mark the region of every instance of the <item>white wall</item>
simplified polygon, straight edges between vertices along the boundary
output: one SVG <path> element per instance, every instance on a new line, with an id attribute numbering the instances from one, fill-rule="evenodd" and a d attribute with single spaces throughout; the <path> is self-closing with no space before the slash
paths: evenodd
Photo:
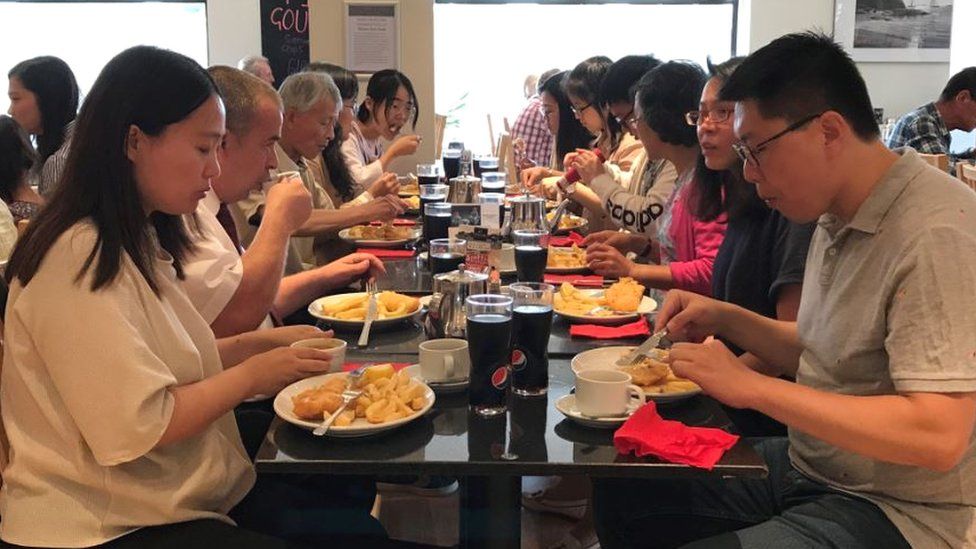
<path id="1" fill-rule="evenodd" d="M 260 14 L 259 0 L 207 0 L 209 64 L 219 64 L 235 66 L 238 60 L 247 55 L 261 53 Z"/>
<path id="2" fill-rule="evenodd" d="M 393 162 L 390 170 L 402 174 L 415 171 L 417 164 L 434 161 L 434 81 L 433 0 L 399 0 L 398 7 L 400 22 L 400 71 L 407 75 L 413 84 L 420 108 L 416 131 L 424 139 L 417 153 L 410 157 L 402 157 Z M 345 4 L 340 0 L 308 0 L 310 13 L 310 57 L 312 61 L 326 61 L 344 65 L 345 51 L 344 43 L 345 35 L 343 12 Z M 361 97 L 365 90 L 366 80 L 360 80 Z M 410 131 L 408 125 L 403 131 Z"/>
<path id="3" fill-rule="evenodd" d="M 885 117 L 896 118 L 909 111 L 936 98 L 950 75 L 948 63 L 857 63 L 865 79 L 874 106 L 885 108 Z M 740 4 L 740 20 L 748 18 L 749 51 L 754 51 L 780 35 L 805 30 L 821 30 L 829 35 L 833 32 L 834 18 L 834 0 L 749 0 Z M 954 13 L 954 20 L 959 21 L 959 13 Z"/>

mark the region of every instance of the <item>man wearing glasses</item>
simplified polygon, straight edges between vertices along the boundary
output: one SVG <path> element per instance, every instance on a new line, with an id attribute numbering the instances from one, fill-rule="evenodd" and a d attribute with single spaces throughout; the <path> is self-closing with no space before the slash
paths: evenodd
<path id="1" fill-rule="evenodd" d="M 602 547 L 626 546 L 652 533 L 664 545 L 679 545 L 698 538 L 693 547 L 971 547 L 976 545 L 976 461 L 972 429 L 976 418 L 976 293 L 976 196 L 960 182 L 926 164 L 910 148 L 890 152 L 880 141 L 865 83 L 848 55 L 826 37 L 808 33 L 784 36 L 753 54 L 735 71 L 722 90 L 723 99 L 736 101 L 735 129 L 745 173 L 765 201 L 795 223 L 818 220 L 807 261 L 798 320 L 794 323 L 765 318 L 737 307 L 684 292 L 672 292 L 655 321 L 683 340 L 705 342 L 676 344 L 669 355 L 676 374 L 697 381 L 709 395 L 733 407 L 757 409 L 789 426 L 789 437 L 765 439 L 755 446 L 769 465 L 768 479 L 669 483 L 638 487 L 631 496 L 613 495 L 622 486 L 605 482 L 596 492 Z M 795 382 L 752 371 L 712 336 L 719 336 L 764 359 L 775 371 L 766 374 L 794 376 Z M 641 513 L 623 514 L 640 500 Z"/>

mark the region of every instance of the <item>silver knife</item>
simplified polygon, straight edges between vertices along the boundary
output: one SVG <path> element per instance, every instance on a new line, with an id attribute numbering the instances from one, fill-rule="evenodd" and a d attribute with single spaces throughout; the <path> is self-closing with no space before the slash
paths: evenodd
<path id="1" fill-rule="evenodd" d="M 616 366 L 629 366 L 638 360 L 641 356 L 645 356 L 649 351 L 660 346 L 663 348 L 670 347 L 670 340 L 667 338 L 668 332 L 667 328 L 653 334 L 643 343 L 635 349 L 622 357 L 616 361 Z M 664 346 L 661 344 L 665 341 Z"/>

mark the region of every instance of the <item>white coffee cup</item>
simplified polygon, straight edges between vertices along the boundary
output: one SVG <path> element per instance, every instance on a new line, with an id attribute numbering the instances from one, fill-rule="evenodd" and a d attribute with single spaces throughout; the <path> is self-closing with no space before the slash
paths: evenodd
<path id="1" fill-rule="evenodd" d="M 345 361 L 347 344 L 344 340 L 333 338 L 311 338 L 297 341 L 291 344 L 291 347 L 302 347 L 318 349 L 322 350 L 328 353 L 330 357 L 330 367 L 329 372 L 340 372 Z"/>
<path id="2" fill-rule="evenodd" d="M 617 370 L 601 369 L 578 371 L 576 378 L 576 406 L 580 413 L 586 416 L 595 417 L 622 416 L 626 414 L 633 393 L 643 404 L 647 399 L 643 390 L 632 382 L 631 376 L 625 372 Z"/>
<path id="3" fill-rule="evenodd" d="M 468 352 L 468 342 L 461 339 L 444 338 L 425 341 L 419 345 L 419 358 L 421 375 L 425 381 L 434 382 L 459 381 L 469 378 L 470 369 L 470 358 Z"/>

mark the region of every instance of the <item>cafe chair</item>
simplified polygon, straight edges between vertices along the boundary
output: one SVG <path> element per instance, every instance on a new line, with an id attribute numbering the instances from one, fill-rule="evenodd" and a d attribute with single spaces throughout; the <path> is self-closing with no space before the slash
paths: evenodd
<path id="1" fill-rule="evenodd" d="M 435 114 L 434 129 L 434 158 L 440 158 L 442 155 L 442 148 L 445 129 L 446 128 L 447 118 L 445 115 Z"/>
<path id="2" fill-rule="evenodd" d="M 949 160 L 947 155 L 943 154 L 931 154 L 919 153 L 918 156 L 923 160 L 929 164 L 945 172 L 949 172 Z"/>
<path id="3" fill-rule="evenodd" d="M 489 142 L 491 146 L 491 152 L 492 156 L 497 156 L 496 149 L 497 145 L 495 140 L 495 136 L 493 128 L 493 124 L 491 114 L 486 114 L 488 127 L 489 137 Z"/>
<path id="4" fill-rule="evenodd" d="M 962 181 L 973 190 L 976 191 L 976 165 L 969 164 L 961 161 L 956 165 L 957 175 Z"/>

